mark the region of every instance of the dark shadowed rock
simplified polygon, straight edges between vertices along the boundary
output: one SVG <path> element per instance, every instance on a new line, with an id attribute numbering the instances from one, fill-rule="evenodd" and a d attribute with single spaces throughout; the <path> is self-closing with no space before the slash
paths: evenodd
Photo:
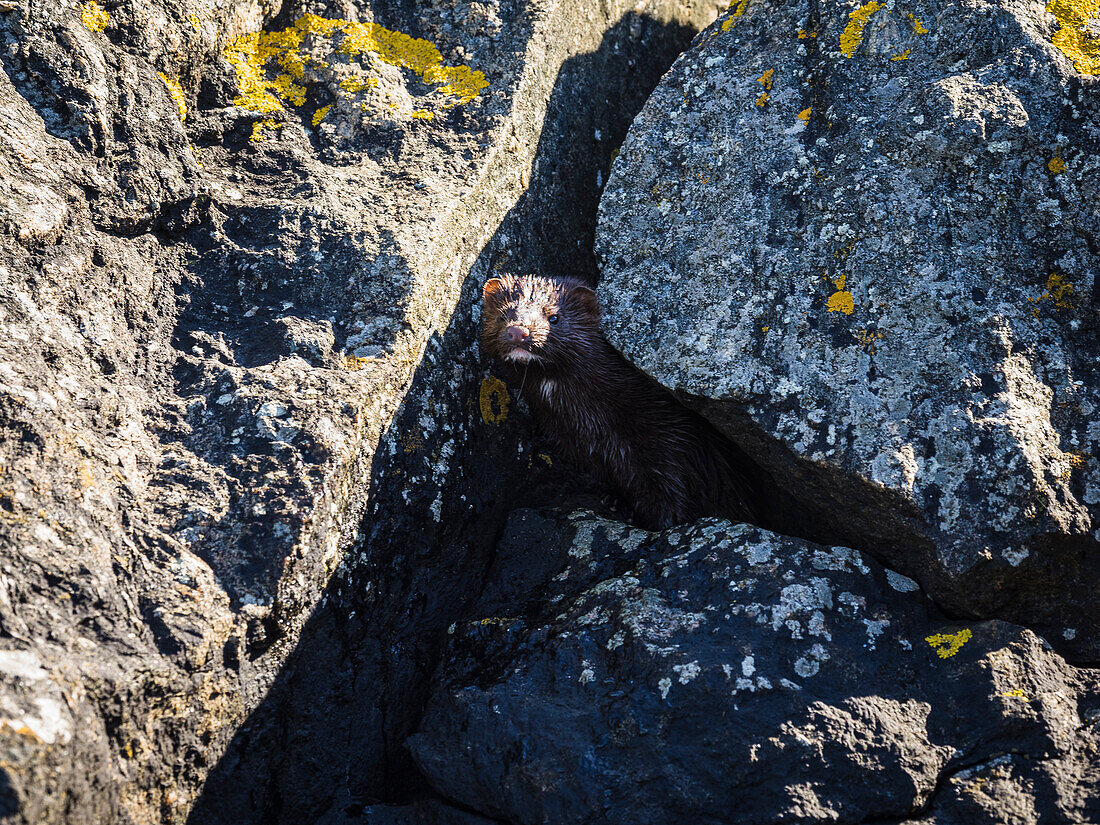
<path id="1" fill-rule="evenodd" d="M 462 624 L 457 629 L 420 732 L 409 740 L 413 755 L 437 791 L 465 806 L 512 823 L 732 823 L 909 821 L 924 811 L 970 811 L 972 822 L 996 823 L 1015 806 L 1042 821 L 1089 821 L 1100 809 L 1093 723 L 1100 711 L 1100 684 L 1090 672 L 1074 669 L 1028 630 L 1002 622 L 953 623 L 935 616 L 912 581 L 846 548 L 829 548 L 714 519 L 655 535 L 579 513 L 543 535 L 549 545 L 569 540 L 568 563 L 549 583 L 545 596 Z M 984 808 L 966 784 L 997 775 L 1005 794 Z"/>
<path id="2" fill-rule="evenodd" d="M 1097 244 L 1100 113 L 1095 92 L 1096 39 L 1072 3 L 932 2 L 917 6 L 769 0 L 737 4 L 676 62 L 631 128 L 603 198 L 597 243 L 609 337 L 643 369 L 691 398 L 764 464 L 804 505 L 791 530 L 871 551 L 925 584 L 936 601 L 956 614 L 1003 618 L 1035 628 L 1066 653 L 1091 660 L 1100 656 L 1095 582 L 1100 571 L 1100 363 Z"/>

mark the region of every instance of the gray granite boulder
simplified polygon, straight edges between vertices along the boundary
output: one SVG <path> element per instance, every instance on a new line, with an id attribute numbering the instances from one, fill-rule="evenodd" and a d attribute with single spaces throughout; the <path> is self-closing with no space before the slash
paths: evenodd
<path id="1" fill-rule="evenodd" d="M 430 429 L 454 450 L 483 375 L 452 368 L 471 361 L 473 326 L 446 355 L 435 358 L 470 268 L 530 184 L 543 124 L 614 111 L 622 102 L 594 63 L 584 72 L 562 73 L 572 60 L 597 51 L 612 30 L 617 64 L 651 80 L 667 63 L 636 72 L 637 62 L 682 43 L 715 14 L 713 4 L 653 3 L 641 14 L 625 3 L 339 3 L 219 2 L 75 3 L 4 1 L 0 8 L 0 818 L 16 822 L 182 822 L 236 730 L 267 696 L 360 529 L 380 444 L 421 362 L 454 406 L 431 409 L 388 443 L 410 447 Z M 415 490 L 395 490 L 398 510 L 415 501 L 422 520 L 437 524 L 441 503 L 466 512 L 460 478 L 434 448 Z M 590 203 L 611 148 L 589 129 L 576 144 L 588 157 L 581 188 Z M 378 760 L 362 772 L 382 784 Z"/>
<path id="2" fill-rule="evenodd" d="M 936 615 L 913 581 L 847 548 L 822 546 L 712 519 L 653 535 L 577 511 L 568 522 L 518 510 L 505 534 L 525 538 L 528 558 L 535 549 L 556 573 L 529 577 L 530 596 L 515 598 L 507 571 L 523 555 L 506 543 L 475 618 L 458 625 L 419 733 L 408 744 L 434 788 L 461 805 L 510 823 L 777 823 L 946 822 L 1003 823 L 1011 810 L 1024 812 L 1020 821 L 1090 822 L 1100 815 L 1100 764 L 1095 761 L 1100 685 L 1094 673 L 1069 666 L 1031 631 L 998 621 L 959 624 Z"/>
<path id="3" fill-rule="evenodd" d="M 632 126 L 603 197 L 597 241 L 609 337 L 640 367 L 700 405 L 804 504 L 803 515 L 783 525 L 796 533 L 867 549 L 922 582 L 941 605 L 959 615 L 1004 618 L 1034 627 L 1070 655 L 1100 658 L 1100 611 L 1094 586 L 1100 569 L 1100 285 L 1100 162 L 1094 149 L 1100 136 L 1095 37 L 1073 3 L 870 3 L 763 0 L 737 3 L 677 61 Z"/>

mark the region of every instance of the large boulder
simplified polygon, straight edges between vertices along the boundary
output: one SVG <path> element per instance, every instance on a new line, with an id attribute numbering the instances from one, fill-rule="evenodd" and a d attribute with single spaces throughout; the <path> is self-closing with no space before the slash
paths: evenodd
<path id="1" fill-rule="evenodd" d="M 1100 607 L 1094 586 L 1100 571 L 1100 284 L 1100 162 L 1092 149 L 1100 128 L 1094 23 L 1072 3 L 934 2 L 921 4 L 747 0 L 737 3 L 675 63 L 632 126 L 604 193 L 597 241 L 609 337 L 640 367 L 696 403 L 750 452 L 801 505 L 776 521 L 779 529 L 872 552 L 926 585 L 939 604 L 956 615 L 1008 619 L 1034 628 L 1070 655 L 1095 661 L 1100 655 Z"/>
<path id="2" fill-rule="evenodd" d="M 527 598 L 515 596 L 508 573 L 523 556 L 506 541 L 478 613 L 458 627 L 419 733 L 409 740 L 414 757 L 438 792 L 471 809 L 516 825 L 602 823 L 843 823 L 912 821 L 920 812 L 942 811 L 927 822 L 1004 823 L 1006 811 L 1022 811 L 1020 821 L 1087 822 L 1100 813 L 1100 768 L 1095 760 L 1100 684 L 1094 673 L 1069 666 L 1030 630 L 998 621 L 958 624 L 934 613 L 913 581 L 847 548 L 823 546 L 713 519 L 654 535 L 579 512 L 566 521 L 519 510 L 505 534 L 530 554 L 535 540 L 548 570 L 529 577 Z"/>
<path id="3" fill-rule="evenodd" d="M 0 590 L 0 816 L 15 822 L 181 822 L 237 727 L 267 694 L 359 530 L 368 492 L 378 447 L 431 341 L 436 354 L 470 267 L 527 187 L 551 102 L 567 113 L 617 112 L 622 103 L 597 71 L 562 74 L 569 61 L 607 45 L 624 64 L 681 44 L 715 14 L 707 3 L 656 2 L 639 15 L 630 4 L 491 2 L 287 4 L 261 2 L 35 3 L 0 2 Z M 464 505 L 436 451 L 424 484 L 405 496 L 430 523 Z M 587 210 L 611 147 L 589 131 L 580 147 Z M 434 375 L 460 408 L 477 393 L 481 375 Z M 449 434 L 451 452 L 464 436 L 440 408 L 428 429 Z M 424 370 L 451 369 L 451 360 L 432 356 Z M 377 760 L 362 772 L 382 784 Z M 415 431 L 399 441 L 416 455 Z M 473 323 L 458 352 L 471 350 Z"/>

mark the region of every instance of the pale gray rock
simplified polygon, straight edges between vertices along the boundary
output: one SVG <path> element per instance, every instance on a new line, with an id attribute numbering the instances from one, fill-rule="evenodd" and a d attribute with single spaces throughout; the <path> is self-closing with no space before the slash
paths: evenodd
<path id="1" fill-rule="evenodd" d="M 1100 412 L 1099 160 L 1100 117 L 1089 40 L 1064 6 L 1009 2 L 897 4 L 752 0 L 735 5 L 676 62 L 633 125 L 604 192 L 597 241 L 608 335 L 638 366 L 698 404 L 805 506 L 780 529 L 866 549 L 926 586 L 936 601 L 956 614 L 1007 619 L 1032 627 L 1074 657 L 1100 658 L 1099 611 L 1094 584 L 1100 571 Z M 1086 44 L 1083 54 L 1065 44 L 1076 37 Z"/>

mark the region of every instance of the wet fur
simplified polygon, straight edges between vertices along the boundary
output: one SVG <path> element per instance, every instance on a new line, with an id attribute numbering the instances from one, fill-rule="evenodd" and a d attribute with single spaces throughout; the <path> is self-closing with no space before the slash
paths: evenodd
<path id="1" fill-rule="evenodd" d="M 570 278 L 549 279 L 533 276 L 504 276 L 490 280 L 483 290 L 482 352 L 511 367 L 542 432 L 553 442 L 566 459 L 591 472 L 615 492 L 636 523 L 648 529 L 662 529 L 707 515 L 720 515 L 740 520 L 755 520 L 749 485 L 736 467 L 738 460 L 733 449 L 704 418 L 683 406 L 669 391 L 629 363 L 606 339 L 600 329 L 600 311 L 594 291 L 584 283 Z M 531 336 L 521 347 L 530 357 L 518 356 L 506 333 L 510 325 L 524 326 Z M 551 315 L 557 315 L 557 324 L 548 322 Z"/>

